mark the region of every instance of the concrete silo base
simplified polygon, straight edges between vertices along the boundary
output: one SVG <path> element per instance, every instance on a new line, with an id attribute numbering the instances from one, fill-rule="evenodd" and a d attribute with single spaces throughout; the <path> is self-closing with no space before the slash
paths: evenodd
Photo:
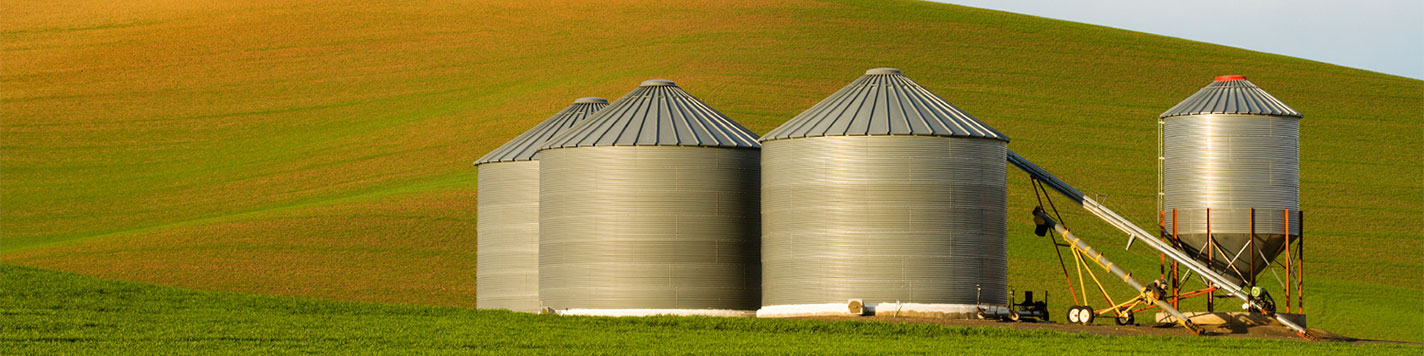
<path id="1" fill-rule="evenodd" d="M 975 319 L 981 307 L 989 316 L 1007 315 L 1008 310 L 1001 306 L 981 306 L 970 304 L 937 304 L 886 302 L 860 304 L 858 299 L 844 303 L 781 305 L 765 306 L 756 312 L 756 316 L 762 318 L 775 318 L 821 316 L 875 316 L 936 318 L 953 319 Z"/>
<path id="2" fill-rule="evenodd" d="M 756 317 L 756 311 L 746 310 L 714 309 L 570 309 L 556 310 L 551 308 L 546 309 L 545 313 L 561 315 L 596 316 L 627 317 L 640 317 L 666 315 L 677 316 L 703 316 L 726 317 Z"/>

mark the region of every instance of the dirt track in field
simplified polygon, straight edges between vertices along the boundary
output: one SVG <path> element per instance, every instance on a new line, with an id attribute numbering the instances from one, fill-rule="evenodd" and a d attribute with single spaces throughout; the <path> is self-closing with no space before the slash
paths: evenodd
<path id="1" fill-rule="evenodd" d="M 1034 330 L 1050 330 L 1063 332 L 1123 336 L 1193 336 L 1190 331 L 1178 326 L 1145 324 L 1121 326 L 1112 324 L 1101 324 L 1087 325 L 1069 324 L 1061 321 L 1039 322 L 1016 322 L 992 320 L 927 318 L 921 317 L 865 316 L 861 317 L 847 316 L 818 316 L 794 318 L 799 319 L 836 321 L 853 320 L 876 322 L 929 323 L 942 325 L 976 327 L 1007 327 Z M 1206 331 L 1202 337 L 1235 337 L 1302 340 L 1294 332 L 1283 326 L 1277 325 L 1268 325 L 1243 328 L 1234 328 L 1223 326 L 1204 326 Z M 1317 329 L 1308 329 L 1320 341 L 1330 341 L 1356 343 L 1421 344 L 1396 341 L 1360 339 L 1331 333 Z"/>

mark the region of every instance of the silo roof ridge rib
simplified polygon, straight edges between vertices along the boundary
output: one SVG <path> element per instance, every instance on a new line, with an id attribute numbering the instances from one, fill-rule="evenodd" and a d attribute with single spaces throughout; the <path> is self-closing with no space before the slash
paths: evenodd
<path id="1" fill-rule="evenodd" d="M 537 150 L 554 136 L 570 131 L 595 113 L 609 105 L 606 99 L 595 97 L 584 97 L 576 100 L 569 106 L 511 140 L 493 150 L 475 161 L 475 165 L 498 162 L 528 161 L 537 159 Z"/>
<path id="2" fill-rule="evenodd" d="M 661 80 L 649 80 L 619 99 L 575 129 L 550 139 L 539 149 L 600 146 L 683 146 L 760 148 L 756 135 L 669 81 Z"/>
<path id="3" fill-rule="evenodd" d="M 1208 85 L 1160 115 L 1159 118 L 1193 115 L 1218 114 L 1268 115 L 1300 118 L 1304 116 L 1243 77 L 1238 79 L 1218 80 Z"/>
<path id="4" fill-rule="evenodd" d="M 829 136 L 868 136 L 901 135 L 975 137 L 1009 141 L 1008 137 L 936 95 L 893 68 L 875 68 L 762 137 L 761 142 L 782 139 Z"/>

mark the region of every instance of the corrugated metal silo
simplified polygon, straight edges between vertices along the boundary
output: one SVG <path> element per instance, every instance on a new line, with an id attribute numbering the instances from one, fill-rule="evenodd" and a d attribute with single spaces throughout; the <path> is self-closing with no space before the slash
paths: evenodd
<path id="1" fill-rule="evenodd" d="M 759 193 L 760 147 L 754 134 L 666 80 L 649 80 L 581 125 L 549 141 L 541 151 L 540 295 L 545 306 L 560 314 L 611 315 L 641 315 L 664 314 L 745 316 L 757 308 L 759 297 Z"/>
<path id="2" fill-rule="evenodd" d="M 572 127 L 608 104 L 606 99 L 590 97 L 578 99 L 570 106 L 477 160 L 479 196 L 477 206 L 477 309 L 505 309 L 524 312 L 537 312 L 540 307 L 538 295 L 539 189 L 539 163 L 536 150 L 553 136 Z"/>
<path id="3" fill-rule="evenodd" d="M 1007 282 L 1006 231 L 1006 136 L 940 98 L 894 69 L 878 67 L 761 138 L 763 146 L 763 301 L 759 316 L 785 316 L 848 313 L 847 301 L 856 300 L 877 313 L 950 317 L 972 317 L 977 299 L 987 303 L 1005 303 Z"/>
<path id="4" fill-rule="evenodd" d="M 1177 234 L 1186 250 L 1231 277 L 1246 279 L 1264 269 L 1283 247 L 1287 236 L 1299 236 L 1299 121 L 1304 116 L 1241 76 L 1221 76 L 1200 91 L 1160 115 L 1161 176 L 1159 196 L 1167 232 Z M 1256 234 L 1255 247 L 1260 250 L 1253 266 L 1248 244 L 1253 229 Z M 1208 246 L 1208 234 L 1214 237 L 1216 246 Z"/>

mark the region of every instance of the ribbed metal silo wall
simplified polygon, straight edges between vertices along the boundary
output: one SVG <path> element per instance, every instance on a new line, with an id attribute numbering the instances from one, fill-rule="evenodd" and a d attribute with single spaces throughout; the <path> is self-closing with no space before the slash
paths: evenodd
<path id="1" fill-rule="evenodd" d="M 1205 208 L 1213 209 L 1212 232 L 1231 233 L 1247 233 L 1250 229 L 1249 208 L 1257 208 L 1256 228 L 1261 232 L 1282 232 L 1282 209 L 1298 209 L 1299 184 L 1298 129 L 1299 118 L 1255 115 L 1215 115 L 1170 117 L 1164 120 L 1164 208 L 1178 210 L 1179 234 L 1206 233 Z"/>
<path id="2" fill-rule="evenodd" d="M 1005 303 L 1007 282 L 1005 142 L 989 139 L 924 136 L 829 136 L 763 141 L 763 305 L 789 305 L 844 302 L 849 299 L 863 299 L 866 303 L 893 302 L 941 304 L 973 304 L 976 300 L 976 287 L 982 287 L 984 303 Z"/>
<path id="3" fill-rule="evenodd" d="M 711 309 L 756 310 L 760 296 L 759 233 L 760 150 L 753 149 L 665 146 L 600 146 L 541 150 L 540 292 L 545 306 L 561 309 Z"/>
<path id="4" fill-rule="evenodd" d="M 1229 270 L 1224 262 L 1238 256 L 1237 252 L 1246 245 L 1252 229 L 1251 209 L 1256 208 L 1254 227 L 1257 234 L 1256 247 L 1266 255 L 1248 275 L 1265 267 L 1266 261 L 1274 258 L 1285 240 L 1282 233 L 1285 227 L 1284 209 L 1290 209 L 1290 235 L 1299 235 L 1299 117 L 1255 115 L 1209 114 L 1170 117 L 1163 120 L 1163 201 L 1165 221 L 1168 233 L 1175 231 L 1190 251 L 1202 251 L 1208 230 L 1207 209 L 1211 208 L 1210 231 L 1221 247 L 1214 247 L 1213 260 L 1219 269 Z M 1249 255 L 1239 254 L 1236 268 L 1244 270 L 1250 263 Z"/>
<path id="5" fill-rule="evenodd" d="M 478 195 L 477 289 L 477 309 L 505 309 L 523 312 L 535 312 L 539 310 L 538 277 L 539 210 L 539 161 L 513 161 L 482 164 L 478 168 Z"/>

